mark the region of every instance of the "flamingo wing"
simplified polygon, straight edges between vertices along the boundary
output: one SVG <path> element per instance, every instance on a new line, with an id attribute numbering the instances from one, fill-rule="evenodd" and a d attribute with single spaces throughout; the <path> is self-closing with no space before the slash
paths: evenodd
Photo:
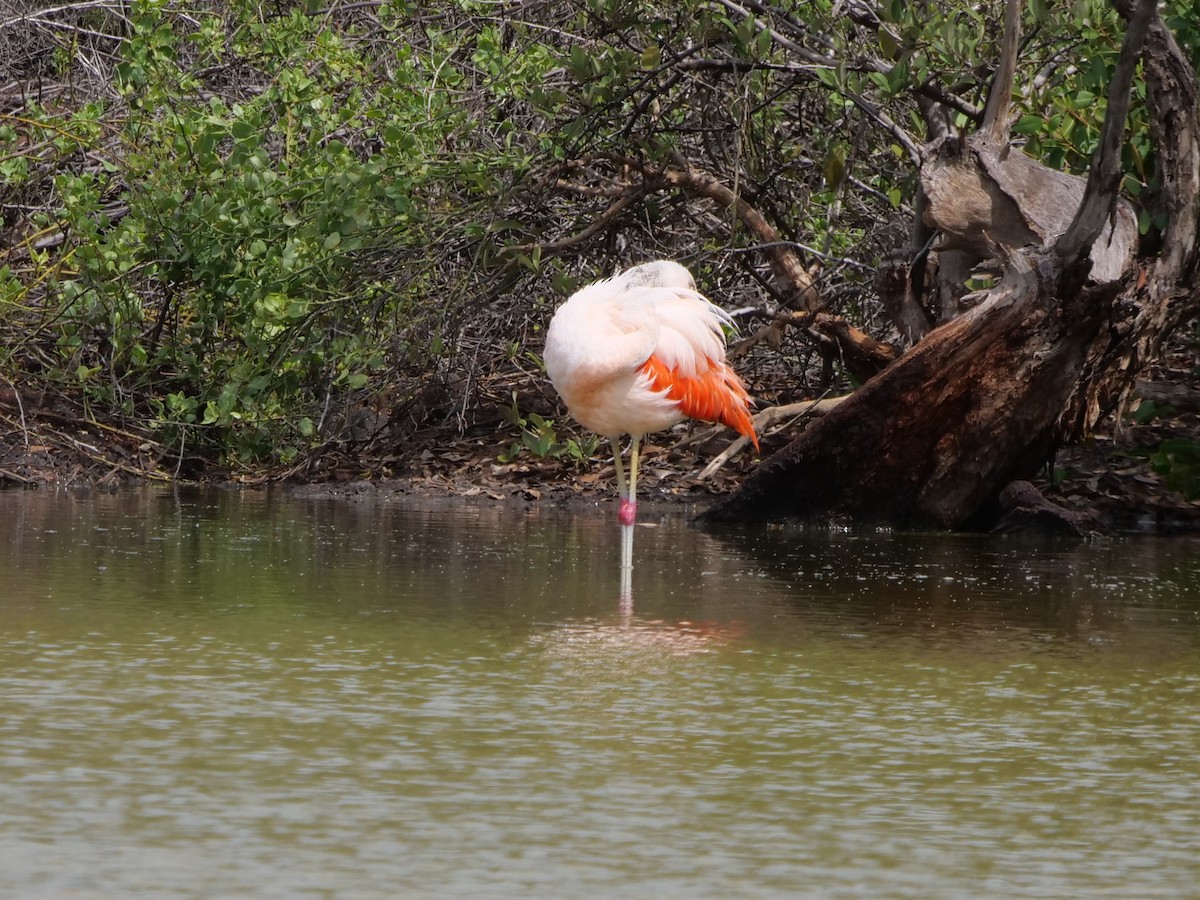
<path id="1" fill-rule="evenodd" d="M 666 396 L 677 403 L 681 412 L 687 417 L 724 424 L 747 437 L 758 450 L 759 445 L 749 410 L 751 400 L 740 378 L 724 363 L 713 365 L 703 374 L 691 377 L 683 375 L 676 369 L 671 369 L 656 356 L 651 356 L 641 370 L 649 377 L 651 390 L 665 392 Z"/>
<path id="2" fill-rule="evenodd" d="M 742 381 L 726 361 L 724 325 L 733 323 L 727 313 L 695 291 L 661 289 L 665 295 L 654 298 L 654 307 L 658 325 L 658 339 L 654 350 L 639 370 L 647 376 L 649 390 L 663 393 L 678 404 L 680 412 L 687 417 L 724 424 L 749 438 L 757 449 L 758 443 L 749 411 L 751 400 Z"/>

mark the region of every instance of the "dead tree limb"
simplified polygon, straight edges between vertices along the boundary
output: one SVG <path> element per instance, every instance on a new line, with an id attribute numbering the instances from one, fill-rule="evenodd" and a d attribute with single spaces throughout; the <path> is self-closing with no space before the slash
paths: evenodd
<path id="1" fill-rule="evenodd" d="M 1158 256 L 1145 262 L 1137 280 L 1118 304 L 1107 334 L 1092 348 L 1082 381 L 1060 425 L 1065 438 L 1086 434 L 1102 416 L 1122 407 L 1143 367 L 1158 354 L 1163 338 L 1181 323 L 1200 313 L 1200 288 L 1197 283 L 1200 218 L 1200 100 L 1195 71 L 1163 21 L 1155 19 L 1149 24 L 1142 59 L 1151 138 L 1156 149 L 1158 169 L 1162 184 L 1157 200 L 1166 220 Z M 1123 17 L 1132 18 L 1138 7 L 1130 0 L 1120 0 L 1115 4 Z"/>
<path id="2" fill-rule="evenodd" d="M 1088 189 L 1088 179 L 1046 167 L 1009 143 L 1011 103 L 1020 35 L 1020 1 L 1011 0 L 1006 6 L 1004 35 L 995 78 L 979 130 L 968 137 L 944 134 L 933 139 L 923 148 L 917 204 L 922 221 L 916 222 L 908 250 L 898 253 L 880 270 L 877 287 L 890 317 L 910 343 L 920 339 L 933 327 L 961 314 L 980 300 L 966 282 L 1002 249 L 1052 244 L 1066 235 L 1086 196 L 1100 206 L 1088 212 L 1088 222 L 1099 222 L 1100 233 L 1075 232 L 1071 253 L 1086 247 L 1091 261 L 1091 276 L 1098 281 L 1116 281 L 1132 269 L 1138 233 L 1136 216 L 1130 204 L 1116 200 L 1119 159 L 1109 156 L 1105 175 L 1113 193 L 1102 196 Z M 1108 118 L 1116 132 L 1104 138 L 1119 148 L 1125 117 Z M 1126 96 L 1131 70 L 1114 83 L 1114 97 Z M 936 231 L 937 243 L 928 247 L 929 236 Z M 1145 35 L 1132 34 L 1127 39 L 1139 42 Z"/>
<path id="3" fill-rule="evenodd" d="M 1008 0 L 1005 9 L 1004 30 L 998 67 L 992 83 L 980 128 L 980 133 L 986 133 L 990 141 L 998 144 L 1008 141 L 1010 133 L 1011 96 L 1014 83 L 1020 38 L 1021 15 L 1025 4 L 1019 0 Z"/>
<path id="4" fill-rule="evenodd" d="M 1108 93 L 1108 105 L 1098 149 L 1092 160 L 1082 200 L 1069 227 L 1056 242 L 1055 249 L 1065 270 L 1071 270 L 1088 256 L 1105 226 L 1114 217 L 1121 174 L 1121 150 L 1135 71 L 1150 24 L 1150 15 L 1144 4 L 1129 21 Z"/>
<path id="5" fill-rule="evenodd" d="M 709 174 L 693 170 L 642 169 L 650 183 L 670 186 L 692 194 L 705 197 L 732 211 L 764 246 L 764 250 L 775 272 L 788 289 L 790 307 L 813 312 L 823 308 L 824 304 L 812 276 L 792 247 L 781 239 L 780 234 L 760 212 L 742 196 Z"/>

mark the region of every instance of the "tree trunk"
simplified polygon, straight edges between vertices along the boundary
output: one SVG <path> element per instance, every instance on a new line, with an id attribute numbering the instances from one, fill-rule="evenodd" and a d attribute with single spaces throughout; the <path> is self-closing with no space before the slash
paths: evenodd
<path id="1" fill-rule="evenodd" d="M 956 318 L 928 332 L 915 347 L 757 469 L 738 491 L 703 515 L 702 521 L 838 517 L 910 527 L 970 527 L 988 516 L 1005 484 L 1033 475 L 1062 441 L 1092 424 L 1123 395 L 1166 332 L 1200 307 L 1194 284 L 1200 168 L 1195 75 L 1148 0 L 1118 6 L 1130 22 L 1110 93 L 1104 132 L 1088 180 L 1051 172 L 1008 145 L 1006 130 L 1008 83 L 995 86 L 983 128 L 967 142 L 943 139 L 930 145 L 922 165 L 929 223 L 942 234 L 938 251 L 960 253 L 979 262 L 990 257 L 1001 273 L 999 282 Z M 1131 210 L 1117 202 L 1121 138 L 1134 68 L 1141 55 L 1166 193 L 1168 223 L 1162 252 L 1143 273 L 1133 265 L 1134 225 Z M 883 281 L 913 291 L 915 278 L 899 277 Z M 1015 29 L 1014 0 L 1006 24 Z M 912 297 L 898 301 L 912 313 Z"/>

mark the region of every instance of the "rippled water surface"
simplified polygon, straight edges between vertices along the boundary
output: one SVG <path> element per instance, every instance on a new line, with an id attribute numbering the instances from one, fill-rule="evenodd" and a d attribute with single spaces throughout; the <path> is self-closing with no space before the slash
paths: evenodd
<path id="1" fill-rule="evenodd" d="M 1200 897 L 1200 543 L 1189 539 L 1113 539 L 1080 544 L 965 537 L 835 533 L 788 528 L 713 534 L 689 528 L 683 511 L 652 514 L 638 531 L 632 612 L 618 604 L 617 531 L 611 510 L 301 500 L 268 494 L 139 492 L 88 496 L 0 491 L 0 897 Z"/>

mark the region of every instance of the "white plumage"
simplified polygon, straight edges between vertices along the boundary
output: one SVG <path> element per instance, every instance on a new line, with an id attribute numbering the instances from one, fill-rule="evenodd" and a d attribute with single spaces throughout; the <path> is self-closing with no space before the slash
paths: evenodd
<path id="1" fill-rule="evenodd" d="M 668 428 L 688 416 L 723 421 L 719 413 L 726 405 L 717 400 L 693 411 L 685 397 L 672 395 L 671 386 L 685 384 L 717 391 L 728 390 L 732 373 L 725 364 L 724 324 L 733 325 L 727 313 L 697 292 L 690 271 L 674 261 L 658 261 L 633 267 L 616 276 L 585 286 L 559 307 L 548 329 L 544 358 L 548 376 L 577 421 L 600 435 L 613 438 L 625 433 L 639 436 Z M 743 387 L 739 400 L 747 400 Z M 742 387 L 733 375 L 732 384 Z M 657 363 L 646 368 L 652 357 Z"/>

